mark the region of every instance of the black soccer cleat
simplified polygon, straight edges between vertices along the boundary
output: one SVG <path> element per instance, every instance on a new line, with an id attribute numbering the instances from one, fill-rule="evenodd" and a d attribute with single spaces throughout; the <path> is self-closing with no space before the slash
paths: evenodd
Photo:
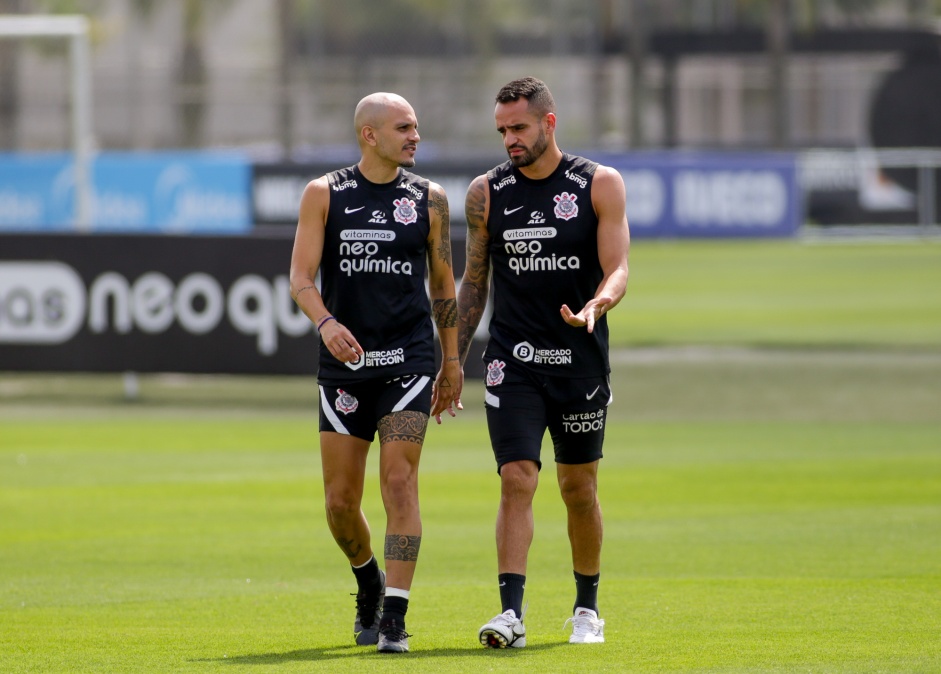
<path id="1" fill-rule="evenodd" d="M 390 623 L 380 628 L 377 649 L 381 653 L 403 653 L 409 651 L 409 646 L 408 639 L 410 635 L 406 633 L 404 629 L 396 620 L 392 620 Z"/>
<path id="2" fill-rule="evenodd" d="M 380 570 L 381 590 L 379 594 L 359 593 L 355 594 L 357 611 L 355 617 L 353 630 L 356 645 L 376 645 L 379 641 L 379 624 L 381 616 L 381 610 L 385 593 L 385 573 Z"/>

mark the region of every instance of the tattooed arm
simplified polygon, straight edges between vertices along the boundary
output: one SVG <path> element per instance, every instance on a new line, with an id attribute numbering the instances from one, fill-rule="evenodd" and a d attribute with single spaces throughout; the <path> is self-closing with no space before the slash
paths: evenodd
<path id="1" fill-rule="evenodd" d="M 457 344 L 457 310 L 451 252 L 449 208 L 444 190 L 435 183 L 430 183 L 429 199 L 431 226 L 426 244 L 427 248 L 429 275 L 429 289 L 431 297 L 433 318 L 437 327 L 441 347 L 442 361 L 433 389 L 431 414 L 440 424 L 440 414 L 446 410 L 451 416 L 455 416 L 453 405 L 462 410 L 460 399 L 463 382 L 463 376 Z"/>
<path id="2" fill-rule="evenodd" d="M 490 260 L 489 253 L 489 235 L 487 229 L 487 222 L 489 207 L 489 190 L 486 175 L 480 175 L 472 182 L 468 189 L 465 202 L 465 212 L 467 224 L 466 265 L 458 296 L 458 347 L 462 363 L 466 360 L 473 338 L 485 309 L 489 291 Z"/>

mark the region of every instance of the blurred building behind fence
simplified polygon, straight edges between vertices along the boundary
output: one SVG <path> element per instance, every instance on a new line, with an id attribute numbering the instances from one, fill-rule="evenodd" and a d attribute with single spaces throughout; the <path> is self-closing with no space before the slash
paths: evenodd
<path id="1" fill-rule="evenodd" d="M 476 152 L 498 155 L 500 148 L 492 123 L 493 95 L 506 80 L 529 74 L 546 79 L 558 99 L 563 143 L 567 148 L 617 151 L 663 147 L 727 149 L 894 146 L 941 146 L 941 2 L 929 0 L 343 0 L 0 0 L 0 13 L 80 12 L 92 18 L 94 139 L 98 149 L 244 148 L 261 157 L 303 159 L 328 156 L 333 148 L 352 146 L 351 111 L 361 96 L 378 89 L 399 92 L 416 106 L 427 151 L 444 157 Z M 49 38 L 0 41 L 0 150 L 35 151 L 69 147 L 69 71 L 66 47 Z M 905 110 L 923 109 L 919 125 Z"/>

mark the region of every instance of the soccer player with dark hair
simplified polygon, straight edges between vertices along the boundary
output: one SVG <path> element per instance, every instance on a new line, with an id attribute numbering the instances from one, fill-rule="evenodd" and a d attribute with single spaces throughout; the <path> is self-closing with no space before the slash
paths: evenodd
<path id="1" fill-rule="evenodd" d="M 464 360 L 487 303 L 492 274 L 493 310 L 484 360 L 487 366 L 485 400 L 490 437 L 502 486 L 496 526 L 499 584 L 502 612 L 478 630 L 481 644 L 491 648 L 524 647 L 526 642 L 523 599 L 528 555 L 534 533 L 533 502 L 541 467 L 540 448 L 547 428 L 553 441 L 559 488 L 566 510 L 575 582 L 571 643 L 602 643 L 604 622 L 599 616 L 598 601 L 603 525 L 597 487 L 607 408 L 611 400 L 607 314 L 624 297 L 628 276 L 629 230 L 625 210 L 625 190 L 622 177 L 615 169 L 560 151 L 555 138 L 557 120 L 554 99 L 544 82 L 528 76 L 506 84 L 496 96 L 495 121 L 510 160 L 473 180 L 466 195 L 467 263 L 458 297 L 459 351 Z"/>

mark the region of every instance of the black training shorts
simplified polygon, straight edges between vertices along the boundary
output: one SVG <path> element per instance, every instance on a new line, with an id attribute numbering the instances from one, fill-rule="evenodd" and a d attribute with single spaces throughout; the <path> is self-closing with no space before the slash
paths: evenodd
<path id="1" fill-rule="evenodd" d="M 491 442 L 499 470 L 504 464 L 519 460 L 532 460 L 541 468 L 540 452 L 544 433 L 548 429 L 554 445 L 555 461 L 562 464 L 585 464 L 601 459 L 607 408 L 612 399 L 609 377 L 578 378 L 556 377 L 534 374 L 512 363 L 494 360 L 487 364 L 485 405 Z"/>
<path id="2" fill-rule="evenodd" d="M 401 376 L 389 381 L 371 380 L 339 385 L 320 385 L 320 431 L 335 432 L 360 438 L 373 442 L 380 418 L 399 411 L 416 411 L 430 415 L 433 377 L 425 375 Z"/>

